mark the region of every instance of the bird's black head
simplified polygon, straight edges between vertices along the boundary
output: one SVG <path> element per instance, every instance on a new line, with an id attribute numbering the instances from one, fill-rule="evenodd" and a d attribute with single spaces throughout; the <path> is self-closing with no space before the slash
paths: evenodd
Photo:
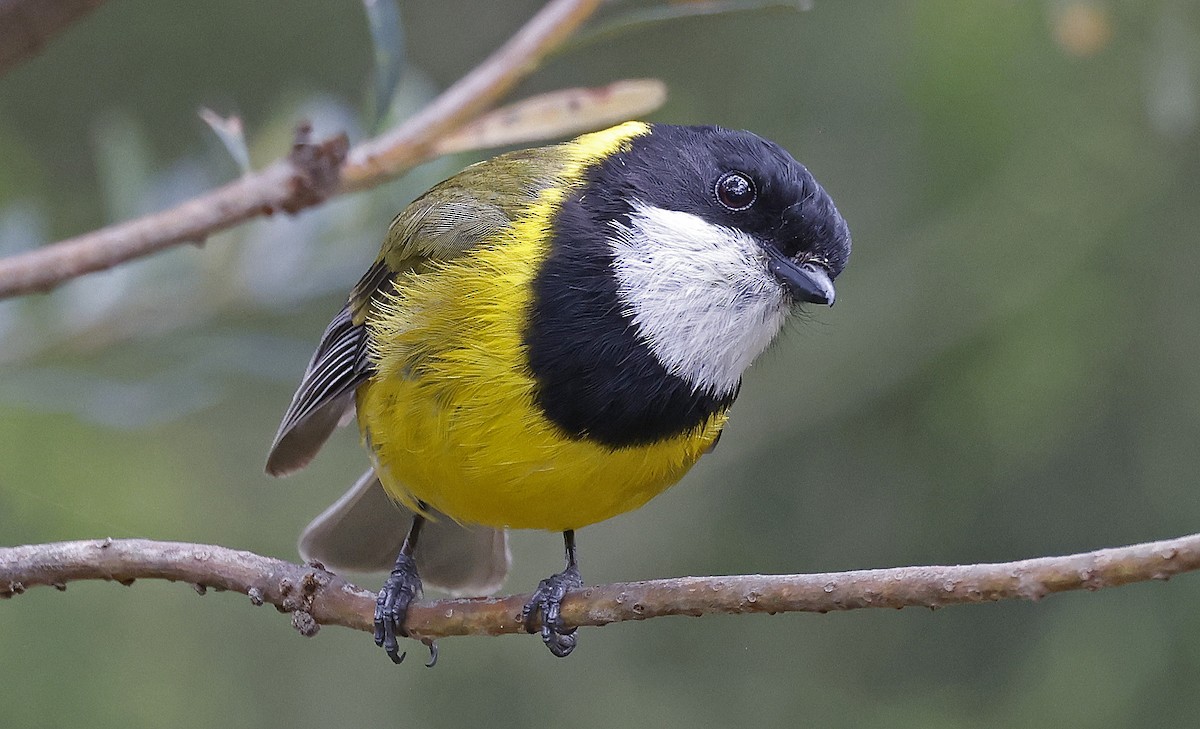
<path id="1" fill-rule="evenodd" d="M 846 266 L 851 247 L 850 230 L 828 194 L 803 165 L 777 144 L 749 132 L 729 130 L 714 126 L 678 126 L 655 124 L 649 134 L 634 138 L 629 149 L 607 160 L 599 171 L 605 178 L 598 187 L 617 198 L 667 210 L 693 214 L 706 222 L 746 233 L 758 242 L 768 259 L 772 272 L 785 284 L 795 300 L 819 303 L 833 303 L 832 282 Z"/>
<path id="2" fill-rule="evenodd" d="M 633 124 L 622 148 L 593 159 L 559 207 L 550 232 L 551 250 L 538 271 L 525 341 L 531 370 L 539 385 L 537 400 L 550 419 L 566 431 L 616 446 L 654 441 L 696 427 L 734 401 L 745 369 L 774 340 L 798 302 L 832 304 L 834 279 L 844 268 L 851 248 L 848 228 L 829 197 L 807 170 L 778 146 L 755 135 L 718 128 Z M 590 154 L 593 146 L 586 137 L 563 146 Z"/>

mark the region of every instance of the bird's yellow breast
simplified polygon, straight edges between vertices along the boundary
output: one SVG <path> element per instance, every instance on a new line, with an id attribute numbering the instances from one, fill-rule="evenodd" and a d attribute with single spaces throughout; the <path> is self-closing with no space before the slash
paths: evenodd
<path id="1" fill-rule="evenodd" d="M 618 149 L 637 130 L 622 127 L 579 139 L 563 167 L 562 184 L 548 187 L 513 225 L 466 254 L 446 261 L 427 262 L 420 271 L 399 274 L 394 291 L 367 322 L 377 373 L 357 391 L 359 425 L 372 450 L 381 480 L 388 492 L 411 507 L 420 500 L 459 521 L 503 527 L 561 530 L 579 528 L 636 508 L 680 479 L 713 443 L 726 419 L 723 411 L 689 432 L 646 445 L 615 448 L 567 435 L 548 420 L 535 401 L 536 382 L 527 365 L 523 337 L 531 304 L 532 282 L 547 255 L 550 222 L 573 181 L 578 181 L 588 165 Z"/>

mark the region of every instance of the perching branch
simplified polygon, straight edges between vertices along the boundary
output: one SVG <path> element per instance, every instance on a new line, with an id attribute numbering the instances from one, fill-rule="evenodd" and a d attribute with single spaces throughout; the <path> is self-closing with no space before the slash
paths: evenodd
<path id="1" fill-rule="evenodd" d="M 1200 569 L 1200 533 L 1174 539 L 1071 555 L 993 564 L 893 568 L 799 575 L 755 575 L 679 578 L 595 586 L 572 592 L 563 602 L 562 618 L 570 625 L 590 626 L 669 615 L 736 613 L 824 612 L 865 608 L 939 607 L 1013 599 L 1037 600 L 1054 593 L 1080 589 L 1095 590 L 1149 580 L 1165 580 L 1177 574 Z M 136 579 L 152 578 L 192 583 L 202 594 L 206 588 L 242 592 L 255 604 L 270 603 L 291 614 L 294 626 L 305 635 L 314 635 L 321 625 L 339 625 L 370 632 L 375 596 L 316 566 L 304 566 L 216 546 L 132 539 L 107 539 L 0 548 L 0 597 L 11 597 L 40 584 L 64 590 L 70 580 L 101 579 L 130 584 Z M 518 616 L 528 595 L 414 602 L 406 624 L 413 637 L 433 638 L 456 635 L 496 635 L 521 631 Z"/>
<path id="2" fill-rule="evenodd" d="M 299 136 L 293 154 L 269 167 L 172 208 L 0 260 L 0 298 L 48 290 L 70 279 L 187 242 L 201 243 L 210 235 L 253 218 L 281 211 L 293 213 L 320 203 L 337 194 L 376 186 L 434 155 L 438 140 L 489 108 L 538 65 L 539 61 L 572 34 L 598 7 L 603 0 L 551 0 L 531 20 L 491 56 L 399 127 L 348 151 L 344 136 L 313 143 Z"/>

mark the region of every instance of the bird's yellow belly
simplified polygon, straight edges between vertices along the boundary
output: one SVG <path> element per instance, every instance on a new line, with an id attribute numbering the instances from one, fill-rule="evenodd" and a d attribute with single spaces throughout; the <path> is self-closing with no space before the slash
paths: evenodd
<path id="1" fill-rule="evenodd" d="M 615 449 L 560 434 L 533 405 L 531 391 L 517 391 L 506 376 L 488 382 L 469 383 L 396 378 L 371 381 L 359 390 L 359 420 L 372 448 L 383 484 L 393 496 L 411 506 L 418 499 L 459 521 L 501 527 L 562 530 L 579 528 L 636 508 L 680 479 L 714 441 L 725 419 L 721 414 L 693 432 L 649 445 Z"/>
<path id="2" fill-rule="evenodd" d="M 613 448 L 562 433 L 542 412 L 535 400 L 536 384 L 525 362 L 524 327 L 531 304 L 532 278 L 547 254 L 546 229 L 564 191 L 551 186 L 512 227 L 470 253 L 397 277 L 393 290 L 367 322 L 376 374 L 357 390 L 358 419 L 386 491 L 412 508 L 418 500 L 461 522 L 503 527 L 560 530 L 579 528 L 638 507 L 680 479 L 716 439 L 727 417 L 722 411 L 691 430 L 648 445 Z"/>

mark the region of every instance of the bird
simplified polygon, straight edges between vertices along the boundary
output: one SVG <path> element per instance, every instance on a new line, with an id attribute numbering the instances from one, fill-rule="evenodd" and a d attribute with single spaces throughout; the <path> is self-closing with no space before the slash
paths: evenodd
<path id="1" fill-rule="evenodd" d="M 718 442 L 748 366 L 775 340 L 790 316 L 810 305 L 833 306 L 835 281 L 852 251 L 849 228 L 826 190 L 784 148 L 753 133 L 724 128 L 629 121 L 564 142 L 506 153 L 472 165 L 419 196 L 392 220 L 379 253 L 320 339 L 270 447 L 266 471 L 280 477 L 305 467 L 336 428 L 356 419 L 371 469 L 301 533 L 300 554 L 333 570 L 390 571 L 375 603 L 374 640 L 398 664 L 408 606 L 428 586 L 459 596 L 498 591 L 510 566 L 507 530 L 546 529 L 563 535 L 566 568 L 540 582 L 521 614 L 524 629 L 539 636 L 553 655 L 565 658 L 577 645 L 576 631 L 560 617 L 564 595 L 582 586 L 575 531 L 641 506 L 676 482 Z"/>

